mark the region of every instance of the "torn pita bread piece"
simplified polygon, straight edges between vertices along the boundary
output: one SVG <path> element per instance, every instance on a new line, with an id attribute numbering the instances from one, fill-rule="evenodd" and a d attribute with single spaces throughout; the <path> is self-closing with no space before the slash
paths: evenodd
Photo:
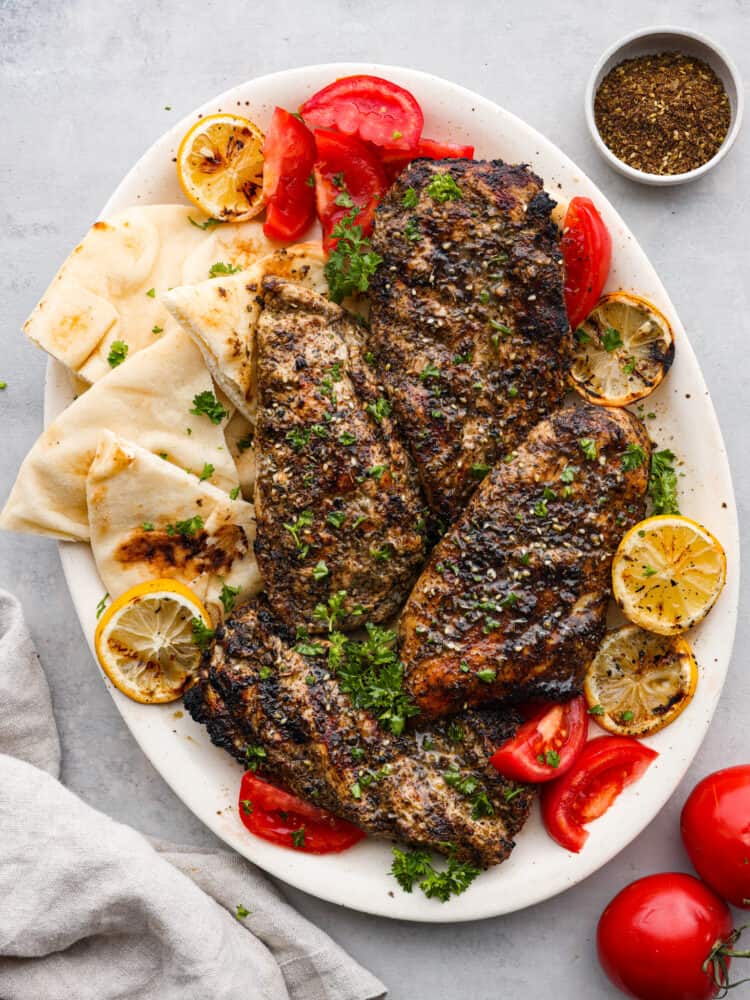
<path id="1" fill-rule="evenodd" d="M 225 428 L 225 437 L 231 454 L 236 466 L 242 495 L 247 500 L 253 500 L 256 474 L 256 461 L 253 443 L 254 430 L 252 425 L 240 411 L 235 411 Z"/>
<path id="2" fill-rule="evenodd" d="M 67 540 L 89 540 L 89 522 L 86 498 L 86 477 L 95 452 L 101 428 L 110 428 L 167 461 L 208 479 L 215 486 L 229 492 L 239 485 L 237 471 L 222 431 L 228 415 L 215 396 L 211 379 L 198 349 L 183 331 L 177 328 L 124 365 L 115 368 L 70 405 L 42 433 L 24 461 L 0 519 L 0 528 L 35 533 Z"/>
<path id="3" fill-rule="evenodd" d="M 255 523 L 253 506 L 240 498 L 232 499 L 227 494 L 116 434 L 104 429 L 99 436 L 96 454 L 88 473 L 86 487 L 90 517 L 91 546 L 100 577 L 113 599 L 138 583 L 157 578 L 173 578 L 189 586 L 208 607 L 214 622 L 221 619 L 223 591 L 226 604 L 251 596 L 261 590 L 261 580 L 253 550 Z"/>
<path id="4" fill-rule="evenodd" d="M 195 248 L 184 261 L 180 280 L 170 283 L 174 285 L 199 283 L 211 277 L 224 266 L 224 274 L 246 269 L 261 258 L 283 247 L 282 243 L 269 239 L 263 231 L 263 222 L 251 220 L 243 223 L 226 223 L 214 225 L 210 230 L 208 237 Z"/>
<path id="5" fill-rule="evenodd" d="M 324 276 L 325 254 L 319 241 L 291 246 L 264 257 L 240 273 L 226 277 L 220 277 L 173 289 L 162 296 L 165 306 L 201 349 L 207 366 L 216 382 L 243 415 L 253 423 L 255 419 L 254 331 L 262 305 L 260 291 L 264 277 L 274 275 L 296 282 L 322 294 L 327 294 L 327 283 Z"/>
<path id="6" fill-rule="evenodd" d="M 159 293 L 182 282 L 183 263 L 189 254 L 208 239 L 208 233 L 200 228 L 206 219 L 192 207 L 166 204 L 135 207 L 113 215 L 110 219 L 97 221 L 63 264 L 24 326 L 24 331 L 31 340 L 90 384 L 112 371 L 109 353 L 129 359 L 175 325 L 159 300 Z"/>

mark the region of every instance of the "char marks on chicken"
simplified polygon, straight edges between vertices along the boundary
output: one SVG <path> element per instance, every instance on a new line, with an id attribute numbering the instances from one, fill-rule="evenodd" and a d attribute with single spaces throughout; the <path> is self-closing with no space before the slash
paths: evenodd
<path id="1" fill-rule="evenodd" d="M 402 605 L 424 558 L 424 504 L 415 468 L 391 417 L 391 407 L 381 392 L 368 362 L 360 329 L 344 310 L 313 291 L 277 278 L 265 278 L 262 291 L 264 302 L 257 329 L 257 379 L 259 410 L 255 441 L 258 468 L 255 493 L 257 523 L 256 554 L 269 602 L 285 623 L 319 633 L 326 625 L 315 617 L 315 608 L 331 594 L 346 590 L 342 628 L 351 629 L 366 621 L 381 622 L 394 614 Z"/>
<path id="2" fill-rule="evenodd" d="M 521 719 L 512 708 L 470 710 L 451 723 L 437 722 L 395 735 L 384 730 L 372 713 L 354 707 L 330 668 L 327 640 L 320 640 L 318 655 L 304 655 L 293 647 L 293 635 L 261 599 L 242 608 L 217 631 L 217 639 L 196 684 L 185 694 L 185 705 L 196 720 L 206 725 L 213 741 L 242 761 L 249 745 L 257 773 L 360 827 L 371 836 L 396 840 L 450 854 L 483 867 L 503 861 L 513 848 L 513 839 L 528 815 L 534 791 L 503 779 L 488 762 L 496 747 L 514 734 Z"/>
<path id="3" fill-rule="evenodd" d="M 491 700 L 535 698 L 566 699 L 580 692 L 582 679 L 604 635 L 612 556 L 624 532 L 644 517 L 651 442 L 642 423 L 627 411 L 585 405 L 558 411 L 533 430 L 509 463 L 497 466 L 480 486 L 466 510 L 435 549 L 407 603 L 400 621 L 400 655 L 407 671 L 407 688 L 426 717 L 437 717 Z"/>
<path id="4" fill-rule="evenodd" d="M 541 179 L 523 166 L 506 165 L 502 161 L 418 160 L 400 175 L 377 209 L 372 245 L 383 261 L 371 280 L 371 345 L 381 361 L 379 372 L 417 465 L 430 507 L 447 525 L 460 513 L 482 476 L 520 442 L 534 424 L 554 410 L 563 398 L 571 339 L 563 299 L 563 266 L 557 228 L 549 216 L 555 204 L 544 191 Z"/>

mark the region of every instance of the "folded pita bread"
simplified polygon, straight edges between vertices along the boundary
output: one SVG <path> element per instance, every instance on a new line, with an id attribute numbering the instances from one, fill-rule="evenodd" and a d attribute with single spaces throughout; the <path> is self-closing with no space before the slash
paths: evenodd
<path id="1" fill-rule="evenodd" d="M 31 340 L 91 384 L 111 371 L 107 358 L 114 340 L 128 344 L 127 361 L 140 350 L 152 344 L 160 331 L 169 332 L 175 325 L 159 300 L 159 293 L 182 282 L 183 263 L 190 253 L 209 238 L 208 233 L 190 222 L 190 217 L 201 223 L 205 218 L 192 207 L 168 204 L 135 207 L 95 223 L 62 266 L 24 326 L 24 331 Z"/>
<path id="2" fill-rule="evenodd" d="M 220 594 L 223 585 L 237 589 L 237 600 L 260 591 L 261 581 L 254 555 L 255 520 L 253 506 L 240 498 L 232 500 L 226 493 L 106 429 L 100 433 L 95 457 L 86 481 L 92 550 L 102 582 L 111 596 L 116 597 L 139 582 L 162 577 L 177 579 L 191 587 L 208 607 L 215 622 L 221 618 Z"/>
<path id="3" fill-rule="evenodd" d="M 322 294 L 328 293 L 324 274 L 325 256 L 320 243 L 312 242 L 292 246 L 264 257 L 239 274 L 209 280 L 173 289 L 161 296 L 166 308 L 190 335 L 202 351 L 207 366 L 216 382 L 245 417 L 254 423 L 256 406 L 254 386 L 254 333 L 261 307 L 259 292 L 264 276 L 275 275 L 300 283 Z"/>
<path id="4" fill-rule="evenodd" d="M 71 404 L 43 432 L 24 461 L 0 519 L 0 528 L 36 533 L 69 540 L 89 540 L 89 529 L 85 482 L 95 452 L 100 429 L 112 429 L 172 463 L 200 474 L 208 463 L 214 467 L 209 481 L 227 492 L 238 485 L 237 472 L 223 434 L 222 422 L 214 425 L 208 416 L 192 414 L 195 396 L 203 392 L 213 392 L 212 382 L 197 348 L 179 327 L 110 373 Z"/>
<path id="5" fill-rule="evenodd" d="M 215 264 L 222 263 L 232 268 L 244 270 L 259 259 L 281 248 L 283 244 L 269 239 L 263 232 L 263 222 L 251 221 L 242 223 L 224 224 L 218 225 L 211 229 L 206 238 L 194 249 L 184 261 L 181 280 L 171 282 L 171 285 L 186 285 L 201 282 L 209 278 L 211 269 Z"/>

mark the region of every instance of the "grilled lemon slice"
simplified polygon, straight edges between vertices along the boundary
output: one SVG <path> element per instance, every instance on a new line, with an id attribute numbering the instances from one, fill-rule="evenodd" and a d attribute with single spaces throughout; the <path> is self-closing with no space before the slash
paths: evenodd
<path id="1" fill-rule="evenodd" d="M 726 557 L 722 546 L 710 532 L 695 521 L 681 515 L 662 515 L 649 518 L 635 525 L 623 538 L 615 554 L 612 566 L 613 595 L 626 617 L 632 622 L 649 631 L 664 635 L 678 634 L 700 622 L 712 608 L 724 585 L 726 577 Z"/>
<path id="2" fill-rule="evenodd" d="M 569 378 L 576 391 L 591 403 L 606 406 L 626 406 L 650 394 L 659 385 L 674 360 L 674 340 L 671 328 L 665 317 L 646 300 L 621 292 L 605 295 L 574 334 L 574 355 Z"/>
<path id="3" fill-rule="evenodd" d="M 243 117 L 227 114 L 218 114 L 200 119 L 184 136 L 177 155 L 177 171 L 180 184 L 187 197 L 209 217 L 225 222 L 238 222 L 248 220 L 258 214 L 264 206 L 262 192 L 264 135 L 254 123 Z"/>
<path id="4" fill-rule="evenodd" d="M 173 579 L 159 579 L 135 585 L 110 605 L 98 624 L 95 635 L 95 649 L 101 667 L 115 686 L 133 700 L 143 703 L 171 702 L 180 697 L 189 678 L 194 674 L 200 662 L 203 640 L 210 638 L 211 621 L 203 605 L 188 587 Z"/>
<path id="5" fill-rule="evenodd" d="M 586 675 L 584 690 L 590 713 L 606 731 L 619 735 L 645 737 L 663 728 L 680 715 L 692 698 L 697 685 L 698 669 L 690 647 L 683 637 L 655 635 L 633 625 L 626 625 L 606 635 Z"/>

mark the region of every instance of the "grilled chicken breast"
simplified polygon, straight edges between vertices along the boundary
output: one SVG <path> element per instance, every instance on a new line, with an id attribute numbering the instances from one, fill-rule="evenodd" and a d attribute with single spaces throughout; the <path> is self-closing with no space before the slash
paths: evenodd
<path id="1" fill-rule="evenodd" d="M 570 339 L 563 299 L 563 269 L 558 230 L 549 216 L 555 203 L 544 193 L 541 180 L 524 166 L 509 166 L 500 161 L 417 160 L 400 175 L 377 209 L 372 244 L 383 260 L 371 281 L 371 345 L 380 360 L 379 372 L 413 454 L 430 507 L 448 525 L 462 509 L 485 472 L 517 445 L 535 424 L 558 406 L 563 398 Z"/>
<path id="2" fill-rule="evenodd" d="M 255 498 L 257 525 L 255 552 L 270 603 L 287 625 L 302 626 L 313 632 L 326 629 L 315 617 L 313 610 L 331 594 L 346 590 L 344 629 L 387 619 L 403 604 L 424 557 L 424 505 L 415 468 L 390 416 L 390 405 L 380 392 L 367 361 L 359 329 L 343 310 L 315 292 L 277 278 L 265 278 L 262 289 L 264 301 L 257 328 L 257 379 L 259 410 L 255 440 L 257 467 Z"/>
<path id="3" fill-rule="evenodd" d="M 242 608 L 217 631 L 217 639 L 197 684 L 185 694 L 185 705 L 196 720 L 205 724 L 213 741 L 244 762 L 248 745 L 259 774 L 353 823 L 371 835 L 449 853 L 484 867 L 501 862 L 512 851 L 514 836 L 528 817 L 533 790 L 504 780 L 487 761 L 498 745 L 514 734 L 520 719 L 512 709 L 470 710 L 452 724 L 435 722 L 420 732 L 395 736 L 383 730 L 373 715 L 354 708 L 329 670 L 327 655 L 303 655 L 292 648 L 293 636 L 261 599 Z M 470 790 L 456 786 L 464 779 L 473 779 Z"/>
<path id="4" fill-rule="evenodd" d="M 625 531 L 644 516 L 650 445 L 644 425 L 628 411 L 585 406 L 561 410 L 537 425 L 509 463 L 495 467 L 478 489 L 466 511 L 436 548 L 407 603 L 400 622 L 400 654 L 407 671 L 407 687 L 425 716 L 436 717 L 491 700 L 539 698 L 566 699 L 579 692 L 584 674 L 602 638 L 610 589 L 610 564 L 615 548 Z"/>

